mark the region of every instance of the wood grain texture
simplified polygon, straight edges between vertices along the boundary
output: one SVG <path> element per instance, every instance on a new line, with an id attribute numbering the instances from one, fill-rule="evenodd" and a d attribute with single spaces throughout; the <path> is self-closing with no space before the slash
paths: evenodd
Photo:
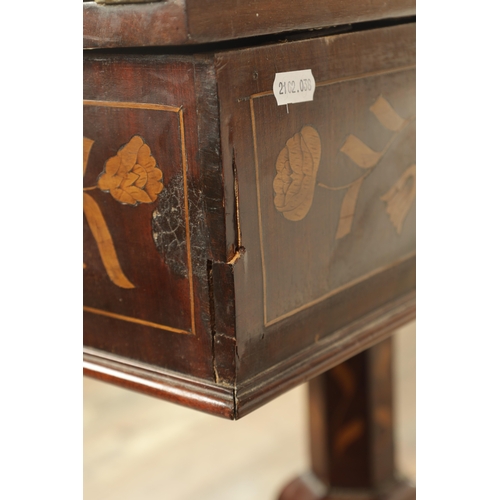
<path id="1" fill-rule="evenodd" d="M 311 472 L 292 481 L 282 492 L 279 500 L 383 500 L 413 500 L 417 494 L 414 486 L 396 478 L 394 451 L 394 437 L 392 359 L 392 338 L 388 338 L 317 377 L 309 381 L 309 421 Z"/>
<path id="2" fill-rule="evenodd" d="M 378 489 L 381 485 L 394 479 L 394 465 L 392 381 L 392 339 L 388 338 L 310 381 L 309 386 L 309 415 L 311 443 L 312 471 L 322 482 L 330 487 Z"/>
<path id="3" fill-rule="evenodd" d="M 88 221 L 84 221 L 85 261 L 84 344 L 107 358 L 146 364 L 151 373 L 160 373 L 160 389 L 136 372 L 131 385 L 125 362 L 118 365 L 124 372 L 123 381 L 115 369 L 112 380 L 132 388 L 172 400 L 163 370 L 204 381 L 209 387 L 221 386 L 224 396 L 215 393 L 207 399 L 206 410 L 239 419 L 269 400 L 368 347 L 415 316 L 415 212 L 414 193 L 415 137 L 415 24 L 406 24 L 312 39 L 202 54 L 86 52 L 84 59 L 84 134 L 86 138 L 84 187 L 101 209 L 123 273 L 135 288 L 118 287 L 109 277 Z M 317 82 L 314 101 L 278 107 L 271 90 L 275 73 L 309 67 Z M 143 191 L 148 186 L 147 169 L 161 171 L 162 190 L 146 200 Z M 126 182 L 123 188 L 136 204 L 113 196 L 114 182 Z M 122 150 L 124 178 L 114 179 L 119 153 Z M 149 149 L 144 169 L 138 152 L 146 143 Z M 228 390 L 233 392 L 233 409 L 227 411 Z M 186 396 L 186 405 L 196 404 Z M 130 148 L 133 139 L 139 149 Z"/>
<path id="4" fill-rule="evenodd" d="M 114 355 L 110 355 L 102 351 L 86 348 L 84 352 L 84 375 L 88 376 L 132 390 L 138 391 L 160 399 L 179 404 L 214 415 L 229 419 L 234 419 L 234 395 L 232 389 L 192 377 L 186 376 L 173 371 L 154 368 L 147 364 L 133 361 L 129 359 Z"/>
<path id="5" fill-rule="evenodd" d="M 99 204 L 106 220 L 124 273 L 135 286 L 133 290 L 122 290 L 111 282 L 102 266 L 92 235 L 84 223 L 84 259 L 86 266 L 84 273 L 84 342 L 87 346 L 213 381 L 212 338 L 207 267 L 207 259 L 219 261 L 225 253 L 225 243 L 217 236 L 225 224 L 216 223 L 223 206 L 223 187 L 220 167 L 212 158 L 218 147 L 218 133 L 211 128 L 207 131 L 206 119 L 210 121 L 210 127 L 217 123 L 213 110 L 216 97 L 212 90 L 215 85 L 206 61 L 202 59 L 188 61 L 178 57 L 140 57 L 104 56 L 96 53 L 85 56 L 84 85 L 84 136 L 94 140 L 89 156 L 83 186 L 94 186 L 102 174 L 107 160 L 132 137 L 139 135 L 147 142 L 163 175 L 164 188 L 155 201 L 137 206 L 125 206 L 98 189 L 89 192 Z M 197 95 L 195 81 L 198 76 L 202 78 L 204 93 Z"/>
<path id="6" fill-rule="evenodd" d="M 114 5 L 112 6 L 100 5 L 94 2 L 84 2 L 83 7 L 83 43 L 85 49 L 127 47 L 134 47 L 164 45 L 179 45 L 185 43 L 188 39 L 187 22 L 184 1 L 162 1 L 145 4 Z"/>
<path id="7" fill-rule="evenodd" d="M 307 349 L 302 350 L 273 367 L 238 385 L 236 395 L 236 416 L 240 418 L 265 404 L 286 391 L 319 375 L 325 371 L 359 353 L 391 335 L 398 328 L 403 326 L 414 319 L 416 314 L 414 293 L 410 293 L 361 318 L 353 319 L 346 327 L 337 329 L 334 335 L 329 336 L 317 341 Z"/>
<path id="8" fill-rule="evenodd" d="M 329 337 L 293 357 L 239 386 L 223 384 L 221 380 L 214 382 L 195 378 L 110 353 L 88 347 L 84 349 L 85 369 L 84 373 L 89 376 L 147 394 L 154 397 L 200 410 L 223 418 L 238 419 L 250 413 L 291 389 L 305 382 L 390 336 L 395 330 L 411 321 L 415 318 L 415 295 L 412 294 L 382 308 L 338 331 L 336 336 Z M 234 342 L 229 349 L 234 352 Z"/>
<path id="9" fill-rule="evenodd" d="M 299 0 L 293 0 L 269 2 L 265 0 L 250 0 L 243 3 L 232 0 L 220 0 L 216 2 L 209 0 L 186 0 L 190 36 L 200 42 L 232 39 L 274 33 L 311 29 L 386 18 L 410 16 L 415 14 L 415 0 L 338 0 L 334 2 L 327 0 L 314 0 L 306 5 Z M 219 23 L 214 31 L 213 19 L 217 19 Z"/>
<path id="10" fill-rule="evenodd" d="M 164 500 L 167 490 L 169 500 L 275 500 L 292 475 L 309 469 L 307 426 L 307 383 L 295 388 L 236 423 L 146 396 L 89 378 L 84 378 L 84 482 L 85 496 L 93 500 L 138 500 L 147 496 L 147 500 Z M 397 470 L 415 482 L 415 323 L 411 323 L 394 334 L 396 392 L 394 396 L 397 438 Z M 196 470 L 196 481 L 191 480 Z M 217 460 L 213 459 L 217 449 Z"/>
<path id="11" fill-rule="evenodd" d="M 415 15 L 415 0 L 338 0 L 334 2 L 327 0 L 316 0 L 308 3 L 306 8 L 301 0 L 289 0 L 285 2 L 269 2 L 265 0 L 253 0 L 242 3 L 230 0 L 168 0 L 153 3 L 105 6 L 92 2 L 83 2 L 84 28 L 84 48 L 138 47 L 168 45 L 198 44 L 300 30 L 309 30 L 338 25 L 389 18 L 395 18 Z"/>
<path id="12" fill-rule="evenodd" d="M 237 335 L 239 357 L 238 382 L 242 383 L 369 312 L 414 289 L 415 211 L 414 204 L 405 220 L 403 233 L 397 234 L 381 199 L 415 159 L 415 41 L 413 24 L 215 54 L 221 111 L 221 136 L 222 158 L 226 186 L 231 185 L 236 170 L 239 184 L 239 218 L 244 254 L 234 265 Z M 314 127 L 321 141 L 321 152 L 315 185 L 299 185 L 297 196 L 313 191 L 313 200 L 306 214 L 289 221 L 276 207 L 276 189 L 281 155 L 284 148 L 301 156 L 293 175 L 308 166 L 300 147 L 291 148 L 290 137 L 296 137 L 304 127 Z M 277 106 L 271 90 L 276 72 L 291 71 L 310 67 L 316 80 L 315 101 L 289 105 L 288 114 L 285 106 Z M 349 229 L 337 238 L 343 200 L 349 185 L 366 172 L 341 149 L 352 134 L 378 154 L 370 174 L 364 179 L 355 203 L 351 203 L 348 215 L 353 217 Z M 383 125 L 370 109 L 382 96 L 407 125 L 396 133 Z M 233 212 L 226 213 L 226 242 L 234 241 Z M 232 207 L 235 202 L 233 191 L 226 188 L 226 206 Z M 320 188 L 320 184 L 347 187 L 334 192 Z"/>

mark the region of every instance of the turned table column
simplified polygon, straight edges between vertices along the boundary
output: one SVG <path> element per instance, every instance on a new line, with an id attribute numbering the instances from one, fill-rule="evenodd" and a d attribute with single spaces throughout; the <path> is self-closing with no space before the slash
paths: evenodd
<path id="1" fill-rule="evenodd" d="M 393 395 L 392 372 L 392 339 L 389 338 L 317 377 L 309 383 L 309 424 L 312 471 L 297 478 L 287 485 L 280 496 L 280 500 L 410 500 L 415 498 L 415 488 L 395 476 L 394 460 Z"/>

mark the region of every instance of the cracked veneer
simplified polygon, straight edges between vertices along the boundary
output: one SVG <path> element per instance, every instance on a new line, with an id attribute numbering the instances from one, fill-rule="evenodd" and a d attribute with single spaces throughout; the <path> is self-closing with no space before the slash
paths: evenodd
<path id="1" fill-rule="evenodd" d="M 159 196 L 157 207 L 152 216 L 152 234 L 155 245 L 165 262 L 174 273 L 187 278 L 189 273 L 186 231 L 186 218 L 184 206 L 184 180 L 182 174 L 179 173 L 172 177 Z M 189 201 L 189 226 L 191 235 L 190 244 L 193 274 L 202 280 L 205 276 L 205 259 L 207 232 L 201 191 L 195 188 L 192 181 L 188 179 Z"/>

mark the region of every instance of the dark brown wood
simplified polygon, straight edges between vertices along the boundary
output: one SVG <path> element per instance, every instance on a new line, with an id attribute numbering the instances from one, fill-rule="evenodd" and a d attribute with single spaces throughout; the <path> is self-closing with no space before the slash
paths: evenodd
<path id="1" fill-rule="evenodd" d="M 113 282 L 103 266 L 103 257 L 86 217 L 84 225 L 84 294 L 84 344 L 101 350 L 209 380 L 213 379 L 212 340 L 207 260 L 218 261 L 225 252 L 224 242 L 220 238 L 220 215 L 223 209 L 223 186 L 220 165 L 214 165 L 213 152 L 218 150 L 217 117 L 213 113 L 215 95 L 210 86 L 216 84 L 209 76 L 213 70 L 202 61 L 193 61 L 140 57 L 105 57 L 98 55 L 85 61 L 84 136 L 93 141 L 84 178 L 84 192 L 96 202 L 109 229 L 118 262 L 133 288 L 126 288 Z M 149 149 L 162 175 L 163 190 L 153 202 L 139 202 L 135 205 L 120 203 L 111 192 L 98 188 L 107 164 L 134 137 L 141 137 Z M 196 77 L 204 82 L 203 98 L 196 95 Z M 210 197 L 201 195 L 210 189 Z M 212 222 L 218 217 L 217 226 Z"/>
<path id="2" fill-rule="evenodd" d="M 299 0 L 290 0 L 269 2 L 265 0 L 250 0 L 243 3 L 232 0 L 220 0 L 215 3 L 210 0 L 186 0 L 187 12 L 191 38 L 199 42 L 208 42 L 298 30 L 312 29 L 386 18 L 410 16 L 415 14 L 415 0 L 337 0 L 333 2 L 329 0 L 312 0 L 306 6 Z M 217 19 L 217 26 L 213 23 Z"/>
<path id="3" fill-rule="evenodd" d="M 311 444 L 312 470 L 320 480 L 331 487 L 376 489 L 393 479 L 394 459 L 392 428 L 393 416 L 391 355 L 393 339 L 389 338 L 313 379 L 309 383 L 309 409 Z"/>
<path id="4" fill-rule="evenodd" d="M 182 2 L 163 1 L 149 4 L 139 4 L 104 6 L 93 2 L 84 2 L 83 7 L 83 43 L 85 49 L 169 45 L 178 45 L 186 43 L 188 39 L 187 22 L 185 8 Z"/>
<path id="5" fill-rule="evenodd" d="M 312 474 L 293 481 L 282 493 L 279 500 L 302 500 L 306 499 L 325 500 L 355 499 L 378 500 L 412 499 L 416 497 L 414 487 L 396 478 L 394 459 L 392 377 L 392 339 L 388 338 L 310 381 L 309 386 L 309 410 Z"/>
<path id="6" fill-rule="evenodd" d="M 234 264 L 234 282 L 236 302 L 236 326 L 239 357 L 237 383 L 243 383 L 392 300 L 412 292 L 415 287 L 415 209 L 412 205 L 400 234 L 392 224 L 381 199 L 415 161 L 415 25 L 406 25 L 303 41 L 224 52 L 215 56 L 221 114 L 221 153 L 224 172 L 226 207 L 239 206 L 239 230 L 234 223 L 234 212 L 226 212 L 226 238 L 229 260 L 233 243 L 241 233 L 241 246 L 247 250 Z M 277 210 L 274 183 L 277 176 L 277 159 L 286 146 L 304 127 L 314 128 L 321 140 L 321 156 L 310 211 L 299 221 L 288 220 Z M 322 186 L 345 186 L 367 173 L 341 150 L 352 135 L 357 137 L 375 151 L 383 151 L 392 138 L 397 137 L 384 157 L 362 184 L 350 234 L 337 238 L 341 208 L 347 189 L 332 191 Z M 272 90 L 275 73 L 311 68 L 316 81 L 314 101 L 277 107 Z M 382 95 L 408 123 L 400 133 L 390 132 L 381 125 L 370 109 Z M 237 199 L 232 188 L 236 171 L 240 190 Z"/>
<path id="7" fill-rule="evenodd" d="M 220 373 L 214 374 L 215 382 L 199 379 L 115 355 L 91 348 L 84 348 L 84 371 L 85 375 L 146 394 L 161 399 L 186 406 L 215 415 L 236 420 L 250 413 L 280 395 L 320 374 L 389 336 L 394 330 L 415 318 L 415 295 L 411 294 L 382 308 L 336 332 L 336 337 L 331 336 L 277 365 L 267 372 L 261 374 L 238 386 L 221 384 Z M 218 372 L 223 372 L 219 361 Z"/>
<path id="8" fill-rule="evenodd" d="M 151 396 L 217 416 L 229 419 L 235 419 L 234 392 L 232 388 L 219 385 L 164 369 L 152 369 L 149 365 L 118 356 L 106 354 L 99 350 L 84 348 L 84 375 L 129 389 L 145 393 Z"/>
<path id="9" fill-rule="evenodd" d="M 398 328 L 415 319 L 415 294 L 411 293 L 351 323 L 347 326 L 336 331 L 335 335 L 326 337 L 315 344 L 278 364 L 238 386 L 235 396 L 236 402 L 236 418 L 240 418 L 249 413 L 287 391 L 321 374 L 327 370 L 387 338 Z"/>
<path id="10" fill-rule="evenodd" d="M 415 24 L 407 24 L 298 41 L 201 54 L 85 52 L 84 63 L 84 345 L 93 352 L 88 372 L 140 391 L 238 419 L 267 401 L 383 339 L 393 329 L 414 317 L 415 263 Z M 317 84 L 313 101 L 278 107 L 272 92 L 275 73 L 310 68 Z M 287 176 L 286 167 L 298 152 L 314 166 L 316 178 L 298 189 L 310 205 L 300 213 L 280 205 L 278 192 Z M 197 390 L 188 398 L 189 383 L 180 396 L 167 373 L 200 381 L 210 389 L 200 405 Z M 103 370 L 109 361 L 118 363 L 111 378 Z M 307 161 L 293 166 L 304 174 Z M 129 366 L 134 366 L 131 384 Z"/>
<path id="11" fill-rule="evenodd" d="M 198 44 L 300 30 L 314 29 L 351 23 L 415 15 L 415 0 L 316 0 L 308 2 L 307 7 L 302 0 L 273 1 L 259 0 L 250 0 L 246 2 L 236 2 L 232 0 L 171 0 L 143 4 L 113 5 L 106 6 L 91 2 L 83 2 L 84 26 L 84 48 L 138 47 L 167 45 Z"/>

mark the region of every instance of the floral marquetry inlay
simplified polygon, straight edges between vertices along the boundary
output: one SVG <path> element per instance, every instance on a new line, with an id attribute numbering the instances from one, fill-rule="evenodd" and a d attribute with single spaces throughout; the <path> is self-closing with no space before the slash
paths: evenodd
<path id="1" fill-rule="evenodd" d="M 303 220 L 312 206 L 316 184 L 316 178 L 321 157 L 321 142 L 318 132 L 308 124 L 286 142 L 276 161 L 276 175 L 273 182 L 275 208 L 288 220 L 297 221 Z M 347 156 L 354 164 L 365 172 L 349 184 L 342 186 L 330 186 L 320 183 L 316 186 L 333 191 L 345 191 L 339 214 L 335 239 L 340 239 L 349 234 L 351 231 L 359 193 L 364 181 L 379 164 L 396 139 L 412 120 L 402 118 L 384 97 L 379 96 L 369 109 L 375 116 L 381 126 L 393 133 L 382 150 L 378 151 L 373 150 L 355 135 L 349 134 L 340 148 L 340 152 Z M 386 202 L 386 210 L 399 235 L 402 230 L 402 226 L 415 198 L 415 165 L 411 165 L 389 192 L 380 199 Z"/>
<path id="2" fill-rule="evenodd" d="M 153 203 L 163 188 L 161 169 L 157 167 L 155 158 L 151 155 L 151 151 L 149 147 L 140 136 L 136 135 L 111 158 L 105 164 L 105 169 L 98 179 L 98 186 L 103 192 L 108 192 L 118 201 L 125 204 L 134 205 L 141 203 Z"/>
<path id="3" fill-rule="evenodd" d="M 316 130 L 310 126 L 304 126 L 300 132 L 289 139 L 280 153 L 276 162 L 276 169 L 277 173 L 273 182 L 274 196 L 274 204 L 277 210 L 282 213 L 285 218 L 292 221 L 299 221 L 306 216 L 313 202 L 316 178 L 321 156 L 321 140 Z"/>
<path id="4" fill-rule="evenodd" d="M 126 205 L 136 206 L 141 203 L 153 203 L 157 198 L 159 193 L 163 190 L 162 173 L 158 167 L 149 147 L 140 136 L 136 135 L 118 150 L 116 155 L 105 161 L 104 170 L 100 175 L 96 185 L 84 188 L 83 199 L 83 208 L 86 219 L 97 245 L 102 262 L 111 281 L 119 287 L 128 289 L 136 287 L 125 275 L 119 262 L 114 243 L 106 221 L 99 205 L 91 195 L 84 191 L 91 191 L 97 188 L 104 192 L 109 192 L 114 199 Z M 85 176 L 89 157 L 94 141 L 84 136 L 83 141 L 83 175 Z"/>

